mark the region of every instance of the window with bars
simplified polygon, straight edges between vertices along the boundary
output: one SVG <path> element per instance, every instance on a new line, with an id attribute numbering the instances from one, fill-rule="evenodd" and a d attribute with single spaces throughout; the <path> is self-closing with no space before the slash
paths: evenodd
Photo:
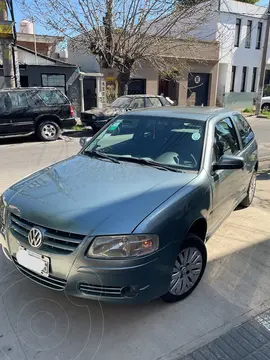
<path id="1" fill-rule="evenodd" d="M 234 42 L 235 47 L 239 47 L 240 43 L 241 26 L 241 22 L 242 22 L 240 18 L 237 18 L 236 21 L 236 25 L 235 40 L 235 44 Z"/>
<path id="2" fill-rule="evenodd" d="M 254 67 L 253 70 L 252 84 L 251 91 L 254 92 L 256 91 L 256 87 L 257 73 L 257 67 Z"/>
<path id="3" fill-rule="evenodd" d="M 247 71 L 247 67 L 245 66 L 243 67 L 242 76 L 242 81 L 241 88 L 241 92 L 245 92 L 246 90 L 246 83 Z"/>
<path id="4" fill-rule="evenodd" d="M 257 50 L 261 49 L 262 32 L 263 23 L 261 22 L 258 23 L 257 32 L 256 47 L 256 49 L 259 49 Z"/>
<path id="5" fill-rule="evenodd" d="M 251 42 L 252 26 L 252 22 L 253 21 L 249 20 L 247 22 L 247 31 L 245 44 L 245 48 L 250 48 L 251 46 Z"/>
<path id="6" fill-rule="evenodd" d="M 232 66 L 231 81 L 231 85 L 230 92 L 234 92 L 235 83 L 236 71 L 236 66 Z"/>
<path id="7" fill-rule="evenodd" d="M 43 74 L 41 75 L 42 79 L 42 86 L 45 87 L 54 87 L 60 90 L 65 94 L 66 92 L 66 78 L 64 74 Z"/>

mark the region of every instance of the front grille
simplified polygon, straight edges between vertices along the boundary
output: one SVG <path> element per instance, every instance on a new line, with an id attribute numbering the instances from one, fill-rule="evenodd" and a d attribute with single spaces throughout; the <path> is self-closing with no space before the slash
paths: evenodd
<path id="1" fill-rule="evenodd" d="M 20 271 L 23 274 L 30 279 L 48 288 L 55 290 L 60 291 L 64 290 L 65 287 L 67 282 L 66 280 L 57 278 L 52 276 L 46 277 L 44 277 L 26 268 L 18 263 L 17 259 L 13 256 L 13 260 L 16 266 Z"/>
<path id="2" fill-rule="evenodd" d="M 125 297 L 122 294 L 122 287 L 112 287 L 96 285 L 90 285 L 85 283 L 81 283 L 79 286 L 80 291 L 84 294 L 87 295 L 92 295 L 100 297 L 104 296 L 108 297 L 121 298 Z"/>
<path id="3" fill-rule="evenodd" d="M 69 254 L 73 252 L 83 240 L 85 236 L 69 233 L 48 228 L 43 228 L 44 232 L 44 236 L 43 243 L 41 249 L 47 250 L 47 251 L 59 254 Z M 36 225 L 11 213 L 11 222 L 10 229 L 14 236 L 19 237 L 19 240 L 28 245 L 28 234 L 31 228 L 38 225 Z"/>

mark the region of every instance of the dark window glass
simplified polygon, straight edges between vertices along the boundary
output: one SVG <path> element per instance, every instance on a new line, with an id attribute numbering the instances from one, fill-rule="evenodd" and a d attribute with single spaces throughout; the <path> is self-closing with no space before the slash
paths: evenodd
<path id="1" fill-rule="evenodd" d="M 43 101 L 46 105 L 55 105 L 67 103 L 67 99 L 65 97 L 60 91 L 54 90 L 49 90 L 43 89 L 45 90 L 40 90 L 39 89 L 38 94 Z"/>
<path id="2" fill-rule="evenodd" d="M 253 21 L 249 20 L 247 22 L 247 31 L 245 44 L 245 48 L 250 48 L 251 46 L 251 42 L 252 26 L 252 22 Z"/>
<path id="3" fill-rule="evenodd" d="M 10 100 L 12 109 L 13 108 L 18 108 L 27 107 L 28 105 L 27 98 L 25 93 L 21 91 L 16 91 L 14 92 L 10 92 L 9 95 Z"/>
<path id="4" fill-rule="evenodd" d="M 258 23 L 257 34 L 256 45 L 256 49 L 261 49 L 262 32 L 263 23 L 261 22 Z"/>
<path id="5" fill-rule="evenodd" d="M 241 88 L 241 92 L 245 92 L 246 90 L 246 79 L 247 71 L 247 67 L 244 66 L 243 68 L 242 75 L 242 81 Z"/>
<path id="6" fill-rule="evenodd" d="M 130 106 L 133 109 L 143 108 L 145 107 L 144 102 L 144 98 L 135 98 L 132 102 Z"/>
<path id="7" fill-rule="evenodd" d="M 257 67 L 254 67 L 253 70 L 252 84 L 251 91 L 254 92 L 256 91 L 256 87 L 257 71 Z"/>
<path id="8" fill-rule="evenodd" d="M 153 98 L 149 98 L 150 102 L 151 102 L 153 107 L 161 107 L 162 105 L 159 99 L 160 98 L 156 98 L 152 97 Z"/>
<path id="9" fill-rule="evenodd" d="M 224 155 L 234 155 L 240 150 L 238 141 L 235 129 L 232 122 L 230 118 L 227 118 L 222 120 L 216 125 L 215 132 L 215 143 L 214 148 L 216 157 L 216 161 L 218 161 L 221 156 Z"/>
<path id="10" fill-rule="evenodd" d="M 42 86 L 45 87 L 54 87 L 58 89 L 64 93 L 65 95 L 66 91 L 65 76 L 64 74 L 43 74 L 41 75 L 42 79 Z"/>
<path id="11" fill-rule="evenodd" d="M 240 43 L 241 26 L 241 19 L 237 18 L 236 20 L 236 24 L 235 39 L 235 47 L 239 47 Z"/>
<path id="12" fill-rule="evenodd" d="M 134 115 L 119 115 L 111 125 L 106 128 L 98 137 L 91 142 L 86 150 L 90 151 L 97 150 L 118 158 L 120 159 L 124 157 L 133 158 L 142 158 L 154 161 L 158 163 L 173 166 L 177 168 L 189 170 L 199 170 L 204 140 L 205 122 L 201 121 L 178 118 L 138 116 Z"/>
<path id="13" fill-rule="evenodd" d="M 112 107 L 121 108 L 125 108 L 129 107 L 132 101 L 132 97 L 127 97 L 123 96 L 116 99 L 116 100 L 112 102 L 110 106 Z"/>
<path id="14" fill-rule="evenodd" d="M 249 124 L 246 120 L 242 115 L 238 114 L 239 115 L 234 115 L 233 118 L 240 135 L 243 147 L 244 147 L 254 138 L 254 134 Z"/>
<path id="15" fill-rule="evenodd" d="M 233 92 L 234 92 L 235 82 L 236 70 L 236 66 L 232 66 L 231 81 L 231 87 L 230 91 Z"/>

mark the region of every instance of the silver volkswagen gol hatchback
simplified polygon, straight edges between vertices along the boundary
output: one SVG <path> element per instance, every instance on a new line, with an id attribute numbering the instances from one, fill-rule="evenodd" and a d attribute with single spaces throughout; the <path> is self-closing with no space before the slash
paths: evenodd
<path id="1" fill-rule="evenodd" d="M 254 197 L 258 165 L 257 146 L 252 129 L 240 113 L 221 109 L 200 108 L 168 108 L 143 110 L 120 115 L 113 120 L 84 146 L 79 154 L 44 169 L 22 180 L 8 189 L 2 196 L 0 202 L 0 237 L 4 253 L 25 276 L 46 287 L 72 295 L 92 299 L 117 302 L 142 302 L 161 297 L 168 302 L 174 302 L 185 298 L 194 290 L 202 278 L 207 260 L 205 243 L 228 215 L 240 204 L 245 207 L 250 205 Z"/>

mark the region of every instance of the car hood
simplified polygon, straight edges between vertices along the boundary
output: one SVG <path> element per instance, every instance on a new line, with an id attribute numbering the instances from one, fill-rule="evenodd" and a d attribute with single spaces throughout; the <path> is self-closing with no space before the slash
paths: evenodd
<path id="1" fill-rule="evenodd" d="M 108 107 L 100 109 L 98 108 L 93 108 L 90 110 L 86 111 L 86 113 L 94 115 L 97 117 L 108 116 L 113 116 L 117 115 L 122 112 L 125 112 L 125 109 L 118 108 L 114 107 L 109 107 L 108 105 Z"/>
<path id="2" fill-rule="evenodd" d="M 137 225 L 155 209 L 176 192 L 191 181 L 197 175 L 192 173 L 175 173 L 137 164 L 123 162 L 119 164 L 104 160 L 95 159 L 81 154 L 46 168 L 22 180 L 8 189 L 4 195 L 10 211 L 35 224 L 42 226 L 77 234 L 90 235 L 131 233 Z"/>

